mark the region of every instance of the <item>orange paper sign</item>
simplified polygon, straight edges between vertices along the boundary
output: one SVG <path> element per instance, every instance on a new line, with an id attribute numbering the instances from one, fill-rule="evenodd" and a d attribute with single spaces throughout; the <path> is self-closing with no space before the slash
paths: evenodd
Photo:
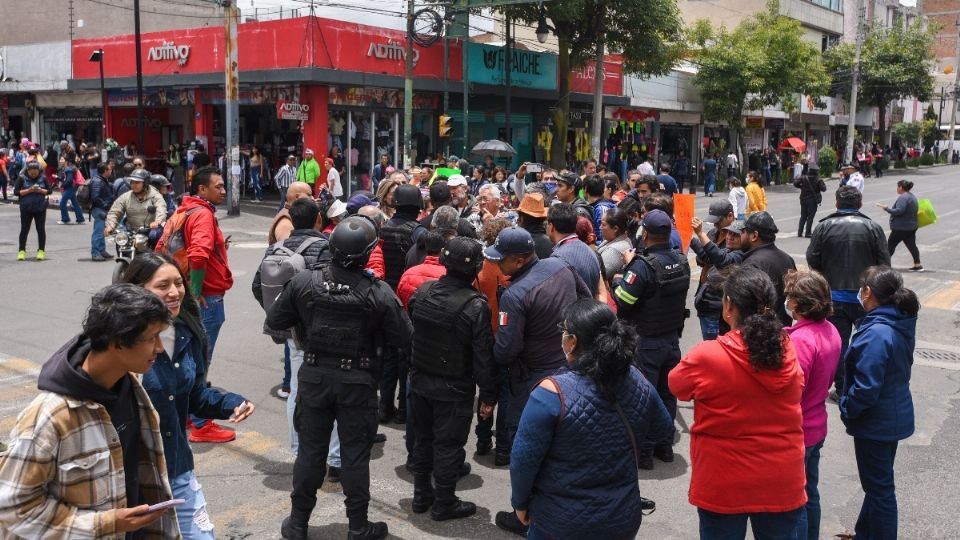
<path id="1" fill-rule="evenodd" d="M 693 233 L 691 223 L 695 213 L 694 205 L 695 201 L 695 195 L 691 194 L 678 194 L 674 195 L 673 199 L 674 205 L 674 214 L 676 227 L 681 238 L 683 252 L 687 253 L 690 241 Z"/>

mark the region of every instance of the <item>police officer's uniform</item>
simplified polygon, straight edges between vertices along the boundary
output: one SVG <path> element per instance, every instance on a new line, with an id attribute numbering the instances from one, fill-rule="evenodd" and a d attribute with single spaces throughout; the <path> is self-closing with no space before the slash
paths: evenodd
<path id="1" fill-rule="evenodd" d="M 375 227 L 369 219 L 359 216 L 345 219 L 329 238 L 334 261 L 296 275 L 286 286 L 268 313 L 266 324 L 272 328 L 293 328 L 304 352 L 304 364 L 299 373 L 299 387 L 294 422 L 300 438 L 300 446 L 293 473 L 292 511 L 282 530 L 285 538 L 306 538 L 306 525 L 316 502 L 316 491 L 322 485 L 326 471 L 325 464 L 332 426 L 336 420 L 340 437 L 342 462 L 341 477 L 351 538 L 381 538 L 386 535 L 386 524 L 369 524 L 367 513 L 369 498 L 369 460 L 377 423 L 377 383 L 380 369 L 379 348 L 386 345 L 408 347 L 413 329 L 398 299 L 388 286 L 362 270 L 377 239 Z M 350 232 L 366 234 L 367 250 L 362 255 L 338 245 L 338 232 Z"/>
<path id="2" fill-rule="evenodd" d="M 689 312 L 686 308 L 686 300 L 690 282 L 690 268 L 686 257 L 667 241 L 649 246 L 635 257 L 625 270 L 624 277 L 614 291 L 614 297 L 618 307 L 618 316 L 635 327 L 640 336 L 635 363 L 650 383 L 654 385 L 672 418 L 676 418 L 677 400 L 669 391 L 667 378 L 670 370 L 678 364 L 680 359 L 679 337 Z M 671 461 L 674 430 L 664 441 L 650 441 L 641 446 L 641 466 L 645 460 L 650 465 L 650 455 L 654 454 L 666 461 Z M 649 233 L 669 235 L 673 223 L 668 215 L 659 210 L 651 210 L 644 218 L 643 226 Z"/>
<path id="3" fill-rule="evenodd" d="M 411 401 L 414 429 L 416 434 L 411 463 L 415 476 L 415 495 L 412 510 L 423 513 L 433 505 L 432 518 L 438 520 L 465 517 L 475 512 L 475 505 L 457 500 L 454 491 L 465 456 L 464 448 L 468 437 L 474 409 L 475 387 L 480 386 L 480 403 L 496 404 L 498 386 L 492 354 L 493 339 L 488 302 L 472 285 L 483 260 L 482 248 L 478 241 L 457 236 L 450 241 L 441 254 L 441 261 L 449 272 L 438 280 L 424 283 L 409 301 L 409 310 L 414 329 L 411 368 Z M 436 501 L 430 477 L 431 471 L 436 484 Z"/>

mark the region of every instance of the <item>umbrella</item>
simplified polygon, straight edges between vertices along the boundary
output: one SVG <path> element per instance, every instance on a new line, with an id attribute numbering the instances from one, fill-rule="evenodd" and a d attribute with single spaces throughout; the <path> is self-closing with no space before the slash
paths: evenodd
<path id="1" fill-rule="evenodd" d="M 496 158 L 513 157 L 517 152 L 509 143 L 502 141 L 494 139 L 479 142 L 471 151 L 472 154 L 479 155 L 490 155 Z"/>
<path id="2" fill-rule="evenodd" d="M 806 151 L 806 143 L 800 139 L 796 137 L 789 137 L 782 142 L 779 147 L 780 150 L 789 149 L 795 150 L 797 152 L 802 153 Z"/>

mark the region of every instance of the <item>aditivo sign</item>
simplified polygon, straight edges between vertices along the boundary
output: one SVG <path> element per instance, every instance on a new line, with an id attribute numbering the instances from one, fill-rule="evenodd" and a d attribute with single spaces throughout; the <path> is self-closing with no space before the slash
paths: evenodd
<path id="1" fill-rule="evenodd" d="M 309 105 L 305 104 L 283 101 L 277 101 L 277 118 L 283 120 L 288 120 L 307 121 L 309 118 Z"/>

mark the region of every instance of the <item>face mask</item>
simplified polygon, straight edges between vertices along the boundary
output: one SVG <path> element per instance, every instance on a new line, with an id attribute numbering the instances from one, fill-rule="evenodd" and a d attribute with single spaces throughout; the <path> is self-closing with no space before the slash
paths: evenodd
<path id="1" fill-rule="evenodd" d="M 856 297 L 859 303 L 863 309 L 866 309 L 863 302 L 861 294 L 861 290 L 858 289 Z"/>
<path id="2" fill-rule="evenodd" d="M 784 304 L 784 308 L 785 310 L 787 315 L 792 319 L 794 319 L 793 313 L 791 309 L 789 307 L 789 301 L 785 300 Z"/>

